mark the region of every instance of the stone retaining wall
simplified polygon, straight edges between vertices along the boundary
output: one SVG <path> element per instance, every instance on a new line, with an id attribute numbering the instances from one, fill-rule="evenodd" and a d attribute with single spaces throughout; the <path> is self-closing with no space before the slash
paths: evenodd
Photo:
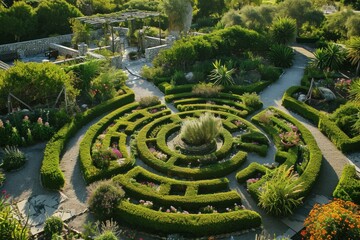
<path id="1" fill-rule="evenodd" d="M 163 50 L 166 49 L 170 48 L 170 45 L 166 44 L 158 46 L 155 47 L 147 48 L 145 50 L 145 56 L 146 60 L 151 61 L 155 58 L 158 53 Z"/>
<path id="2" fill-rule="evenodd" d="M 0 45 L 0 55 L 5 54 L 17 53 L 21 56 L 18 57 L 24 57 L 38 54 L 46 52 L 49 48 L 51 43 L 55 43 L 58 44 L 66 42 L 71 42 L 72 34 L 66 34 L 68 35 L 63 35 L 52 37 L 33 40 L 21 42 Z"/>
<path id="3" fill-rule="evenodd" d="M 50 43 L 49 47 L 52 49 L 54 49 L 58 51 L 60 55 L 65 56 L 70 55 L 71 57 L 75 57 L 79 56 L 79 51 L 74 49 L 57 44 L 53 43 Z"/>
<path id="4" fill-rule="evenodd" d="M 145 36 L 145 47 L 148 48 L 154 47 L 157 46 L 164 44 L 165 44 L 166 40 L 165 39 L 161 39 L 161 43 L 160 44 L 160 39 L 157 37 L 155 37 Z"/>

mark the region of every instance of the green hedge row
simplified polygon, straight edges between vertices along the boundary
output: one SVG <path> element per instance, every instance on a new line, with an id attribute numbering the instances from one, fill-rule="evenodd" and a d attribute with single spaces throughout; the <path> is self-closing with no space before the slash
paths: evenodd
<path id="1" fill-rule="evenodd" d="M 335 144 L 337 148 L 344 152 L 348 152 L 357 151 L 360 147 L 360 135 L 356 137 L 352 138 L 348 136 L 337 126 L 335 122 L 331 120 L 324 114 L 304 103 L 297 100 L 292 97 L 293 94 L 301 91 L 306 92 L 308 88 L 293 86 L 288 89 L 285 93 L 282 100 L 282 105 L 287 108 L 297 113 L 307 119 L 308 119 L 318 126 L 319 130 L 331 140 Z"/>
<path id="2" fill-rule="evenodd" d="M 228 180 L 224 178 L 222 179 L 191 181 L 181 181 L 159 176 L 148 172 L 142 168 L 137 167 L 125 175 L 119 175 L 112 180 L 122 185 L 128 197 L 132 199 L 151 201 L 158 206 L 166 207 L 173 206 L 177 208 L 179 207 L 188 211 L 198 211 L 203 207 L 210 205 L 216 208 L 232 208 L 234 204 L 241 205 L 241 196 L 235 191 L 228 191 Z M 137 182 L 135 180 L 138 175 L 141 175 L 141 179 L 146 179 L 147 182 L 154 182 L 160 185 L 160 189 L 156 190 L 152 189 Z M 184 195 L 176 195 L 170 192 L 172 187 L 177 187 L 183 190 Z M 198 191 L 203 188 L 214 193 L 202 194 L 198 194 Z"/>
<path id="3" fill-rule="evenodd" d="M 351 201 L 357 204 L 360 204 L 360 179 L 354 165 L 346 165 L 343 170 L 341 177 L 337 186 L 333 194 L 334 199 L 335 198 L 339 198 L 347 201 Z"/>
<path id="4" fill-rule="evenodd" d="M 125 222 L 134 227 L 138 227 L 153 232 L 171 234 L 178 233 L 182 235 L 200 236 L 212 235 L 233 232 L 237 232 L 244 229 L 249 229 L 259 227 L 261 224 L 261 218 L 259 214 L 253 211 L 247 210 L 240 210 L 224 213 L 200 214 L 165 213 L 149 209 L 142 206 L 133 204 L 129 202 L 122 201 L 116 210 L 115 216 L 116 214 L 115 220 Z"/>
<path id="5" fill-rule="evenodd" d="M 166 138 L 179 128 L 181 118 L 185 118 L 187 116 L 192 116 L 201 114 L 204 110 L 200 111 L 183 112 L 174 116 L 181 116 L 176 118 L 172 115 L 172 123 L 169 123 L 159 131 L 156 139 L 152 139 L 148 138 L 148 132 L 161 122 L 165 122 L 171 117 L 169 116 L 162 117 L 147 125 L 140 131 L 138 135 L 137 148 L 141 159 L 155 169 L 168 175 L 175 175 L 180 177 L 196 179 L 204 179 L 223 176 L 237 169 L 246 158 L 246 153 L 243 152 L 236 157 L 220 164 L 215 163 L 199 168 L 193 168 L 178 166 L 175 164 L 179 161 L 183 163 L 187 158 L 191 158 L 193 160 L 198 158 L 194 157 L 191 157 L 180 154 L 170 150 L 166 144 Z M 225 130 L 223 134 L 224 144 L 214 155 L 219 159 L 224 158 L 230 151 L 233 143 L 231 134 Z M 158 159 L 151 153 L 147 144 L 150 142 L 156 145 L 160 151 L 168 155 L 168 159 L 165 161 Z M 217 115 L 224 116 L 226 122 L 232 119 L 239 119 L 239 118 L 228 113 L 214 111 L 210 111 Z M 255 127 L 248 123 L 249 126 Z"/>
<path id="6" fill-rule="evenodd" d="M 192 93 L 192 89 L 195 84 L 190 84 L 174 86 L 169 83 L 165 82 L 164 82 L 159 85 L 159 89 L 166 94 L 165 98 L 166 102 L 170 102 L 174 100 L 174 99 L 177 99 L 185 97 L 191 97 L 195 96 Z M 225 86 L 223 91 L 224 93 L 235 94 L 240 95 L 246 93 L 250 93 L 254 92 L 259 93 L 272 83 L 271 81 L 259 81 L 249 85 L 241 85 Z M 185 95 L 179 95 L 179 97 L 175 98 L 173 95 L 181 94 L 182 93 Z"/>
<path id="7" fill-rule="evenodd" d="M 272 126 L 269 124 L 264 124 L 259 121 L 259 117 L 266 111 L 270 111 L 274 112 L 274 116 L 271 117 L 271 119 L 276 118 L 280 118 L 285 120 L 298 128 L 299 133 L 300 131 L 302 141 L 305 143 L 309 151 L 309 157 L 307 165 L 303 172 L 300 176 L 298 180 L 303 183 L 303 191 L 299 192 L 299 196 L 305 196 L 309 193 L 317 178 L 319 174 L 322 161 L 322 154 L 314 138 L 309 130 L 305 127 L 297 120 L 289 115 L 275 108 L 269 107 L 271 108 L 266 109 L 262 112 L 254 116 L 254 117 L 251 119 L 262 127 L 264 127 L 265 132 Z M 274 137 L 278 137 L 278 131 L 273 131 L 269 133 Z M 290 152 L 295 150 L 289 150 L 288 155 L 290 158 L 293 154 Z"/>
<path id="8" fill-rule="evenodd" d="M 64 186 L 65 182 L 64 176 L 60 168 L 60 156 L 62 153 L 64 147 L 70 138 L 83 126 L 88 123 L 93 119 L 105 113 L 134 101 L 134 95 L 132 91 L 128 88 L 124 88 L 126 93 L 120 96 L 107 101 L 93 108 L 88 110 L 82 114 L 75 117 L 71 122 L 67 124 L 55 134 L 52 138 L 47 144 L 44 153 L 44 155 L 40 172 L 42 185 L 46 188 L 55 190 L 59 190 Z"/>
<path id="9" fill-rule="evenodd" d="M 111 161 L 109 167 L 105 169 L 100 169 L 94 166 L 92 160 L 91 153 L 91 149 L 96 137 L 101 133 L 112 123 L 118 118 L 122 116 L 126 113 L 132 113 L 130 112 L 138 107 L 138 103 L 134 102 L 117 109 L 104 117 L 99 121 L 88 129 L 80 145 L 80 158 L 79 156 L 82 171 L 86 182 L 88 184 L 101 179 L 108 178 L 114 175 L 125 171 L 132 167 L 134 163 L 134 159 L 126 154 L 123 155 L 127 157 L 123 166 L 119 164 L 115 161 Z M 120 142 L 125 144 L 124 140 L 126 140 L 126 134 L 121 135 L 117 135 L 117 137 L 121 137 Z M 121 145 L 119 147 L 123 148 Z M 127 153 L 127 151 L 124 152 Z"/>

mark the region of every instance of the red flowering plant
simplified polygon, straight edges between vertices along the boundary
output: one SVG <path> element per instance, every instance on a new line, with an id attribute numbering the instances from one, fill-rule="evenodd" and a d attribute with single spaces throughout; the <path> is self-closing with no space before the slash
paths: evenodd
<path id="1" fill-rule="evenodd" d="M 304 224 L 305 228 L 301 233 L 304 239 L 317 240 L 327 239 L 331 240 L 360 239 L 360 207 L 354 203 L 338 199 L 334 199 L 334 200 L 327 204 L 322 205 L 316 204 L 311 211 L 309 215 L 305 220 Z"/>

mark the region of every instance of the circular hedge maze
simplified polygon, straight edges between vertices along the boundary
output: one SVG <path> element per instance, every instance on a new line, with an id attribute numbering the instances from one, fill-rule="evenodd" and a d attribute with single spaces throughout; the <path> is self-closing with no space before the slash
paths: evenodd
<path id="1" fill-rule="evenodd" d="M 243 118 L 256 110 L 244 104 L 240 95 L 221 93 L 215 98 L 195 98 L 183 93 L 166 96 L 166 101 L 172 101 L 179 113 L 172 113 L 166 106 L 161 104 L 141 109 L 136 101 L 115 110 L 89 128 L 81 144 L 80 151 L 80 161 L 85 180 L 88 184 L 103 179 L 110 178 L 121 185 L 127 196 L 121 202 L 114 213 L 116 219 L 148 231 L 166 233 L 177 233 L 194 236 L 200 236 L 227 233 L 261 226 L 261 216 L 254 211 L 243 208 L 241 197 L 238 192 L 229 188 L 229 180 L 226 175 L 236 172 L 236 180 L 241 184 L 256 176 L 265 176 L 273 171 L 274 165 L 263 165 L 255 162 L 244 164 L 247 159 L 248 152 L 254 152 L 261 156 L 266 156 L 270 141 L 255 125 Z M 261 126 L 268 135 L 272 137 L 277 149 L 275 160 L 280 165 L 294 166 L 300 176 L 298 180 L 303 182 L 303 189 L 298 195 L 306 196 L 319 173 L 322 156 L 310 132 L 291 117 L 275 109 L 266 109 L 251 118 L 255 123 Z M 184 122 L 200 118 L 206 112 L 221 120 L 222 127 L 214 140 L 199 146 L 193 146 L 182 141 L 181 133 Z M 278 132 L 291 131 L 295 125 L 300 135 L 300 144 L 293 147 L 282 147 Z M 248 187 L 251 194 L 256 198 L 260 187 L 267 178 L 263 177 Z M 261 104 L 255 108 L 261 108 Z"/>

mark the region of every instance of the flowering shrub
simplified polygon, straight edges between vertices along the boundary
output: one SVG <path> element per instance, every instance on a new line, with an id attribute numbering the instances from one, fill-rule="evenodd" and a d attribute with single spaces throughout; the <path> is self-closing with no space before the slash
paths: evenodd
<path id="1" fill-rule="evenodd" d="M 336 84 L 335 82 L 335 87 L 337 90 L 344 91 L 348 91 L 350 88 L 351 83 L 351 79 L 340 78 L 339 80 L 338 78 Z"/>
<path id="2" fill-rule="evenodd" d="M 152 209 L 153 205 L 153 202 L 151 201 L 147 201 L 141 200 L 139 201 L 140 205 L 141 205 L 147 208 Z"/>
<path id="3" fill-rule="evenodd" d="M 305 230 L 302 231 L 301 235 L 307 239 L 313 240 L 322 239 L 330 239 L 328 240 L 337 239 L 360 239 L 360 213 L 359 215 L 360 208 L 359 206 L 349 201 L 339 200 L 341 199 L 335 199 L 329 203 L 322 205 L 316 204 L 304 222 Z"/>
<path id="4" fill-rule="evenodd" d="M 123 198 L 124 198 L 125 194 L 121 187 L 115 185 L 113 182 L 109 181 L 110 182 L 102 182 L 98 185 L 94 191 L 90 193 L 89 201 L 89 209 L 93 212 L 100 218 L 107 218 L 111 217 L 115 209 Z"/>
<path id="5" fill-rule="evenodd" d="M 151 148 L 149 149 L 150 151 L 154 156 L 162 161 L 166 161 L 168 158 L 168 157 L 165 153 L 161 153 L 163 152 L 156 150 L 155 148 Z"/>
<path id="6" fill-rule="evenodd" d="M 284 145 L 286 144 L 297 145 L 300 141 L 300 133 L 299 133 L 296 131 L 289 131 L 279 134 L 279 136 L 281 140 Z"/>
<path id="7" fill-rule="evenodd" d="M 141 184 L 150 188 L 156 191 L 160 190 L 159 189 L 159 185 L 153 182 L 141 182 Z"/>
<path id="8" fill-rule="evenodd" d="M 113 160 L 117 159 L 117 155 L 115 154 L 111 148 L 107 148 L 109 149 L 103 149 L 97 150 L 92 152 L 92 156 L 93 164 L 98 168 L 103 169 L 109 167 L 111 159 L 112 160 Z"/>
<path id="9" fill-rule="evenodd" d="M 200 212 L 205 213 L 217 213 L 217 210 L 215 209 L 216 208 L 210 205 L 207 206 L 200 209 Z"/>
<path id="10" fill-rule="evenodd" d="M 17 145 L 22 146 L 31 144 L 35 141 L 43 141 L 48 140 L 51 138 L 55 131 L 54 127 L 50 126 L 49 122 L 47 120 L 44 124 L 42 117 L 38 117 L 36 122 L 32 123 L 29 116 L 25 115 L 22 120 L 17 120 L 15 116 L 14 119 L 13 124 L 9 119 L 4 122 L 4 121 L 0 119 L 0 139 L 5 140 L 0 142 L 0 145 L 4 146 L 5 144 L 10 145 Z"/>

